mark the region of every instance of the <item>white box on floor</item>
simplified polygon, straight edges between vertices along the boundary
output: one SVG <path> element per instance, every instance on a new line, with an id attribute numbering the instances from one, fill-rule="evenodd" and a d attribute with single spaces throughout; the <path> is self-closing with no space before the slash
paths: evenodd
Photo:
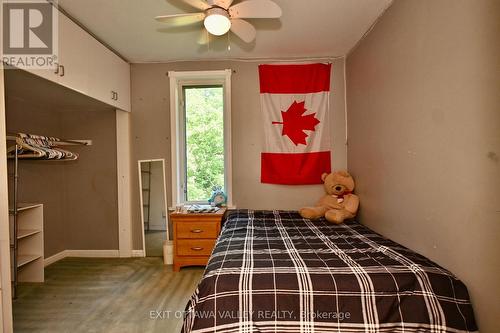
<path id="1" fill-rule="evenodd" d="M 173 263 L 173 242 L 171 241 L 165 240 L 163 244 L 163 254 L 164 264 L 167 265 L 172 265 Z"/>

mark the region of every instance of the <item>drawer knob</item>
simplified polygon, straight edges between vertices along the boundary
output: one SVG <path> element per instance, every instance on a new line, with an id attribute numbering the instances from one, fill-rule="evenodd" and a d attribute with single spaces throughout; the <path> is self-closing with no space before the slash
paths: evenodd
<path id="1" fill-rule="evenodd" d="M 203 247 L 191 247 L 191 250 L 195 251 L 199 251 L 203 250 Z"/>
<path id="2" fill-rule="evenodd" d="M 201 229 L 193 229 L 192 228 L 191 233 L 201 233 L 204 231 Z"/>

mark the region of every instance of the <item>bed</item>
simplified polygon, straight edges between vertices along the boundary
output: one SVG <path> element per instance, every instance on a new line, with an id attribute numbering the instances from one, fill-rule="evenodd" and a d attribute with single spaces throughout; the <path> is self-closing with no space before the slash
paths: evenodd
<path id="1" fill-rule="evenodd" d="M 339 225 L 334 225 L 324 220 L 312 221 L 300 217 L 296 211 L 267 211 L 235 210 L 227 213 L 222 229 L 201 281 L 187 305 L 183 327 L 183 333 L 198 332 L 398 332 L 477 332 L 472 308 L 466 287 L 451 273 L 424 257 L 375 233 L 359 223 L 352 221 Z"/>

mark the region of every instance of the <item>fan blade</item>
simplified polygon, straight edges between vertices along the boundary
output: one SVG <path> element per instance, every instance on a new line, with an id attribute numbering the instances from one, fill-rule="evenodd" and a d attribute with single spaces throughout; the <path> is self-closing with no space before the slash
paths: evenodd
<path id="1" fill-rule="evenodd" d="M 163 23 L 167 23 L 174 26 L 180 26 L 192 24 L 202 21 L 205 17 L 205 13 L 193 13 L 189 14 L 179 14 L 159 16 L 155 17 L 155 21 L 156 20 Z"/>
<path id="2" fill-rule="evenodd" d="M 256 30 L 254 26 L 248 22 L 241 19 L 231 19 L 231 27 L 230 29 L 234 34 L 247 43 L 251 42 L 255 39 L 256 35 Z"/>
<path id="3" fill-rule="evenodd" d="M 227 10 L 231 5 L 233 2 L 233 0 L 215 0 L 213 1 L 216 6 L 221 7 Z"/>
<path id="4" fill-rule="evenodd" d="M 282 13 L 281 8 L 277 4 L 270 0 L 248 0 L 237 4 L 229 8 L 229 13 L 231 18 L 277 18 L 281 17 Z"/>
<path id="5" fill-rule="evenodd" d="M 206 1 L 202 0 L 181 0 L 185 3 L 195 8 L 203 11 L 210 8 L 211 7 Z"/>

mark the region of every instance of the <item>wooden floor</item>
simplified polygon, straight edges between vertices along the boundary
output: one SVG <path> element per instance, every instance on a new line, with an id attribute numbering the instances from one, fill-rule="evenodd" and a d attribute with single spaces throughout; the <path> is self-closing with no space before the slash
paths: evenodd
<path id="1" fill-rule="evenodd" d="M 45 271 L 45 284 L 20 284 L 18 299 L 13 304 L 15 332 L 110 332 L 164 332 L 181 332 L 182 319 L 176 318 L 185 307 L 203 272 L 203 267 L 185 268 L 178 273 L 174 273 L 171 266 L 163 266 L 161 258 L 101 259 L 66 258 L 47 267 Z M 157 311 L 165 311 L 160 318 Z M 167 316 L 169 310 L 173 315 Z"/>
<path id="2" fill-rule="evenodd" d="M 166 231 L 145 231 L 145 240 L 146 252 L 146 256 L 151 257 L 163 257 L 163 243 L 166 238 Z"/>

